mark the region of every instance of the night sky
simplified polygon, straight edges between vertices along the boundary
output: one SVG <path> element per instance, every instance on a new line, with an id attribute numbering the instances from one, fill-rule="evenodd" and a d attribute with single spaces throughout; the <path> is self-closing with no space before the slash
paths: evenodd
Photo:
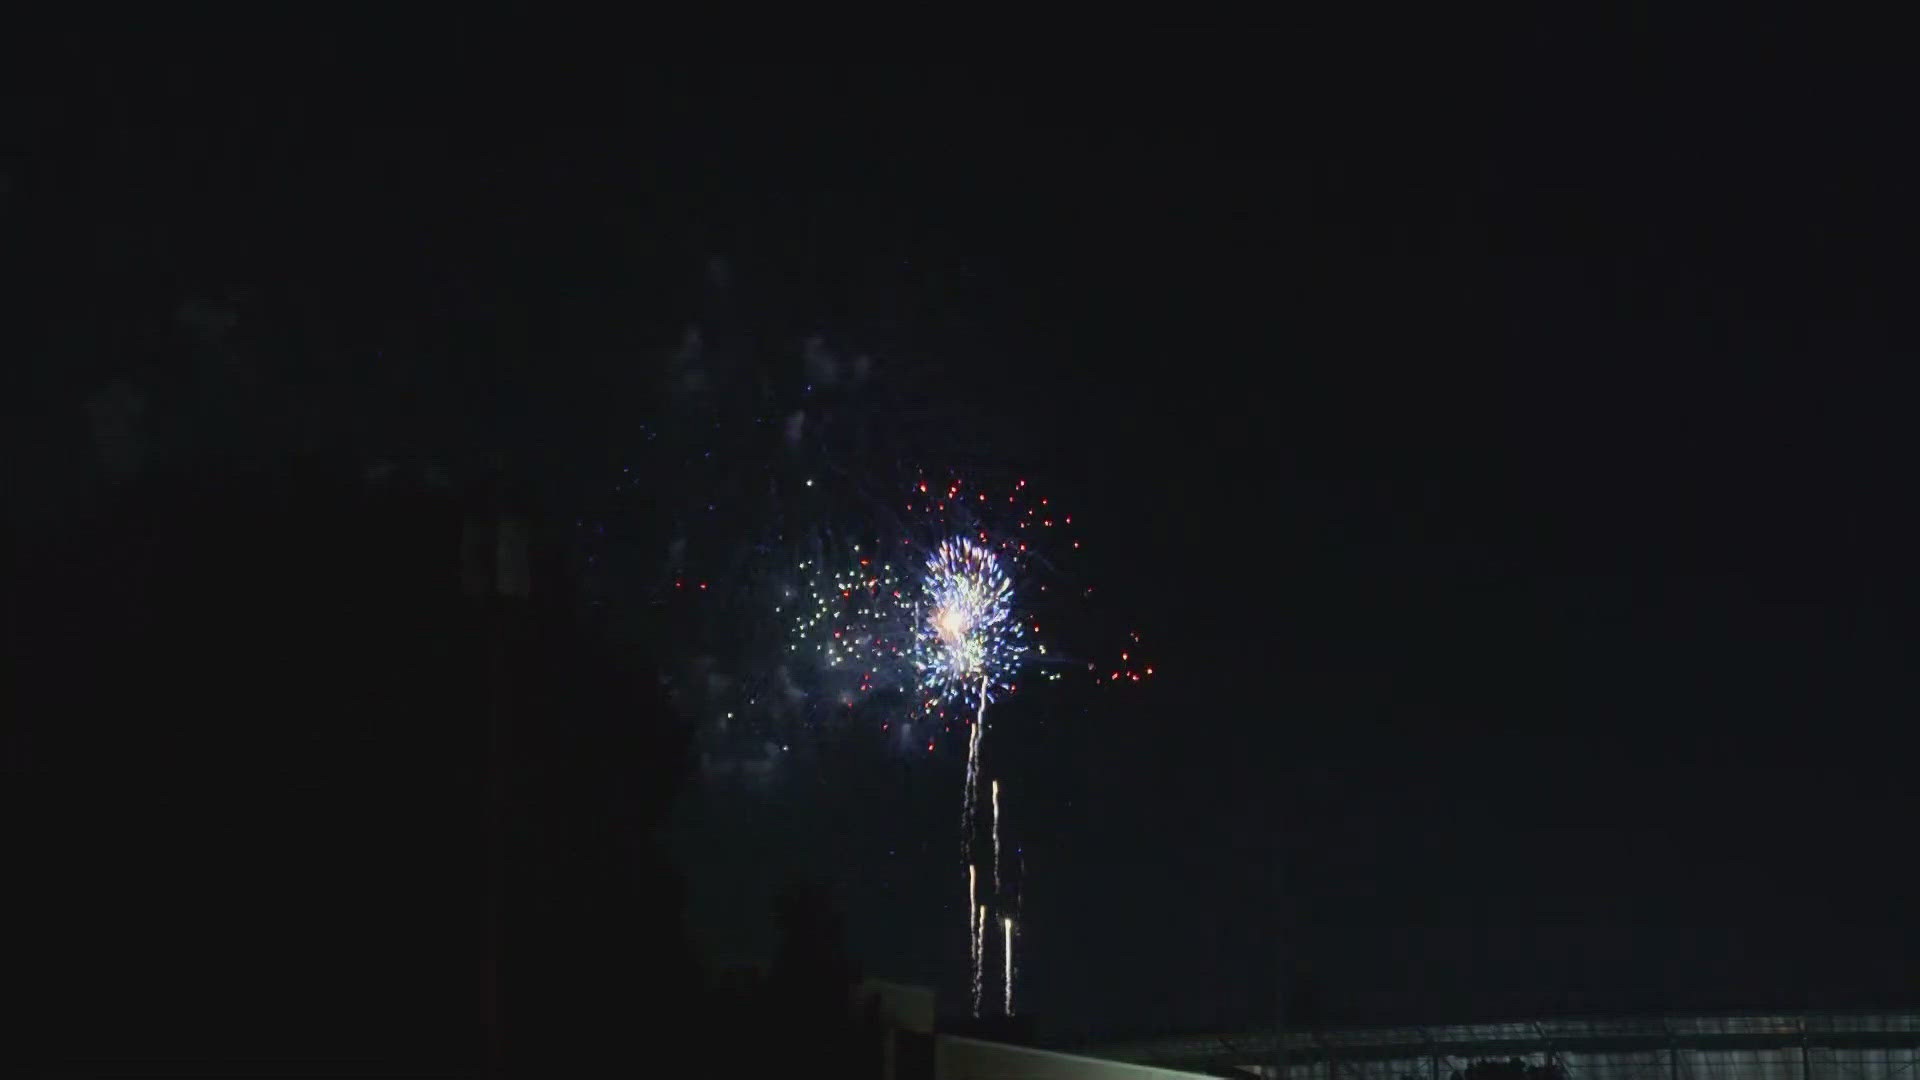
<path id="1" fill-rule="evenodd" d="M 207 910 L 240 850 L 433 888 L 460 875 L 459 814 L 419 808 L 475 785 L 484 751 L 426 688 L 376 736 L 354 724 L 271 725 L 286 687 L 182 643 L 163 657 L 141 636 L 197 604 L 191 583 L 147 586 L 122 557 L 158 534 L 230 591 L 327 561 L 320 520 L 372 566 L 432 564 L 430 534 L 469 504 L 367 511 L 346 485 L 295 486 L 275 462 L 358 477 L 374 463 L 467 491 L 504 455 L 525 505 L 558 522 L 598 509 L 651 403 L 636 391 L 697 323 L 794 362 L 810 334 L 939 390 L 951 456 L 1036 468 L 1093 520 L 1087 574 L 1150 642 L 1161 674 L 1134 694 L 1022 699 L 997 731 L 1031 869 L 1020 994 L 1049 1040 L 1270 1025 L 1283 995 L 1302 1022 L 1434 1021 L 1625 1009 L 1912 1005 L 1916 937 L 1911 722 L 1916 713 L 1911 321 L 1917 210 L 1896 85 L 1856 43 L 1773 27 L 1720 37 L 1624 27 L 1453 34 L 1461 48 L 1368 50 L 1349 67 L 1299 41 L 1178 36 L 1116 53 L 1057 48 L 968 65 L 693 60 L 560 43 L 498 60 L 506 37 L 469 28 L 367 46 L 370 57 L 272 35 L 211 64 L 188 52 L 67 42 L 13 110 L 21 150 L 0 167 L 0 226 L 23 273 L 8 390 L 8 511 L 23 591 L 8 633 L 37 696 L 8 748 L 48 868 L 95 844 L 75 889 L 144 926 L 145 899 L 98 900 L 114 882 L 169 880 L 217 953 L 242 952 Z M 672 803 L 592 822 L 595 873 L 644 895 L 706 961 L 764 958 L 775 946 L 770 904 L 796 872 L 827 889 L 862 973 L 934 985 L 958 1009 L 966 954 L 953 860 L 956 760 L 909 762 L 855 742 L 748 787 L 608 767 L 572 744 L 541 767 L 557 786 L 670 787 Z M 287 670 L 341 672 L 407 637 L 345 648 L 355 617 L 305 580 L 316 615 L 249 600 Z M 193 858 L 168 862 L 114 820 L 206 824 L 265 790 L 259 837 L 191 830 Z M 606 685 L 651 685 L 648 664 L 551 611 L 541 656 L 597 655 Z M 193 346 L 195 298 L 236 313 L 246 363 L 222 368 Z M 327 843 L 403 820 L 440 870 Z M 235 691 L 178 741 L 137 720 L 212 687 Z M 60 688 L 125 663 L 170 675 L 100 700 Z M 240 501 L 182 525 L 167 484 L 189 476 Z M 170 819 L 155 795 L 182 786 L 221 794 Z M 375 605 L 402 593 L 334 567 Z M 406 769 L 364 750 L 370 737 L 406 747 Z M 460 687 L 465 653 L 450 647 L 431 662 Z M 328 782 L 278 785 L 263 777 L 305 768 Z M 287 912 L 337 910 L 294 890 Z M 344 521 L 412 521 L 372 536 Z"/>

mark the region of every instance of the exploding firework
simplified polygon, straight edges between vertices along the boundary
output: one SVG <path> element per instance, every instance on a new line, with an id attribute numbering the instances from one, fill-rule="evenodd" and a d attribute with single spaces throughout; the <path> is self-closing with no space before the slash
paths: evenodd
<path id="1" fill-rule="evenodd" d="M 883 731 L 897 724 L 902 737 L 923 719 L 927 736 L 912 741 L 916 749 L 936 750 L 939 732 L 962 735 L 966 743 L 960 850 L 966 875 L 971 1000 L 976 1016 L 985 1002 L 988 914 L 992 910 L 1003 936 L 1004 1008 L 1012 1010 L 1015 882 L 1002 875 L 1000 781 L 983 775 L 982 758 L 989 706 L 1017 693 L 1024 668 L 1034 665 L 1042 682 L 1055 681 L 1083 665 L 1101 686 L 1137 683 L 1154 671 L 1140 659 L 1138 634 L 1130 634 L 1114 660 L 1072 659 L 1040 642 L 1041 621 L 1059 621 L 1071 640 L 1091 639 L 1104 621 L 1091 610 L 1092 589 L 1062 573 L 1063 560 L 1082 546 L 1071 532 L 1075 520 L 1032 492 L 1024 479 L 980 486 L 956 477 L 940 487 L 917 480 L 904 505 L 908 516 L 870 523 L 879 528 L 856 546 L 814 551 L 793 570 L 779 597 L 776 612 L 788 633 L 784 650 L 817 701 L 844 712 L 860 707 Z M 991 821 L 981 822 L 977 806 L 983 795 L 991 799 Z"/>
<path id="2" fill-rule="evenodd" d="M 1033 680 L 1127 686 L 1153 674 L 1134 641 L 1113 649 L 1098 640 L 1100 628 L 1126 626 L 1092 615 L 1092 591 L 1074 565 L 1099 538 L 1011 469 L 881 472 L 881 461 L 925 461 L 952 455 L 952 432 L 967 431 L 967 450 L 990 458 L 1005 446 L 982 432 L 974 401 L 916 367 L 875 368 L 863 357 L 834 357 L 824 341 L 808 341 L 790 365 L 728 344 L 765 338 L 749 323 L 694 326 L 662 366 L 650 415 L 636 418 L 610 493 L 578 520 L 583 576 L 623 629 L 657 650 L 673 705 L 697 728 L 716 775 L 762 776 L 791 736 L 880 731 L 920 754 L 948 748 L 967 757 L 964 847 L 969 873 L 968 934 L 973 944 L 976 1012 L 988 909 L 1002 922 L 1009 1012 L 1013 979 L 1012 933 L 1024 880 L 1017 804 L 1009 804 L 1008 865 L 1002 878 L 998 800 L 992 821 L 993 867 L 984 866 L 986 830 L 973 811 L 985 785 L 982 740 L 990 700 L 997 708 Z M 991 566 L 1004 585 L 1001 622 L 984 631 L 972 602 L 936 604 L 922 571 L 943 545 L 974 546 L 973 567 Z M 753 305 L 729 302 L 712 310 L 750 313 Z"/>
<path id="3" fill-rule="evenodd" d="M 967 538 L 944 541 L 927 560 L 921 587 L 921 619 L 911 649 L 912 660 L 928 698 L 973 706 L 991 701 L 993 690 L 1013 688 L 1012 677 L 1026 651 L 1021 623 L 1013 616 L 1012 584 L 993 552 Z"/>
<path id="4" fill-rule="evenodd" d="M 853 546 L 821 544 L 783 574 L 771 607 L 786 632 L 782 660 L 813 705 L 838 707 L 875 702 L 866 715 L 882 730 L 960 733 L 973 757 L 972 723 L 983 701 L 997 702 L 1019 690 L 1018 673 L 1033 666 L 1041 682 L 1057 681 L 1092 657 L 1073 658 L 1042 641 L 1040 624 L 1058 619 L 1074 640 L 1092 639 L 1100 621 L 1090 611 L 1092 591 L 1063 572 L 1067 556 L 1080 553 L 1072 514 L 1061 512 L 1020 478 L 984 485 L 956 477 L 941 485 L 915 480 L 904 502 L 864 524 L 878 529 Z M 1115 674 L 1134 683 L 1151 670 L 1124 661 L 1101 660 L 1085 670 L 1103 685 Z M 931 752 L 938 744 L 932 737 L 918 743 Z"/>
<path id="5" fill-rule="evenodd" d="M 1025 652 L 1020 622 L 1013 616 L 1012 585 L 992 550 L 965 538 L 943 541 L 928 559 L 921 585 L 919 620 L 911 653 L 922 691 L 929 701 L 973 704 L 977 712 L 971 729 L 962 811 L 963 857 L 970 859 L 977 796 L 980 747 L 985 728 L 985 714 L 995 689 L 1012 689 L 1012 678 Z M 984 922 L 975 930 L 972 954 L 974 1013 L 980 1012 Z M 998 892 L 998 824 L 996 787 L 994 880 Z M 976 909 L 976 919 L 984 920 L 984 911 Z"/>

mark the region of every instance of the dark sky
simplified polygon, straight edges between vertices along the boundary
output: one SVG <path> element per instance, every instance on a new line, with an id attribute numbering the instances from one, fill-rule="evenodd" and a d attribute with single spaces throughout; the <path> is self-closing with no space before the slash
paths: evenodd
<path id="1" fill-rule="evenodd" d="M 45 359 L 10 376 L 36 414 L 16 429 L 12 501 L 20 521 L 62 520 L 57 505 L 109 499 L 84 403 L 120 379 L 148 394 L 148 451 L 230 462 L 274 440 L 456 459 L 507 444 L 536 466 L 557 506 L 599 483 L 621 427 L 620 365 L 669 349 L 701 304 L 701 267 L 726 258 L 768 335 L 829 331 L 882 352 L 969 366 L 973 406 L 1019 432 L 1013 452 L 1071 482 L 1104 522 L 1098 571 L 1156 640 L 1165 677 L 1125 703 L 1035 726 L 1018 764 L 1036 863 L 1022 993 L 1062 1034 L 1267 1023 L 1281 982 L 1308 987 L 1327 1017 L 1410 1019 L 1560 1008 L 1887 1003 L 1908 996 L 1916 951 L 1910 720 L 1915 712 L 1910 323 L 1916 209 L 1896 91 L 1859 41 L 1770 27 L 1717 37 L 1630 26 L 1453 34 L 1339 63 L 1292 35 L 1238 40 L 1180 35 L 1127 50 L 1049 49 L 971 65 L 676 60 L 565 44 L 501 59 L 491 30 L 391 42 L 352 78 L 343 52 L 277 38 L 230 66 L 85 48 L 20 102 L 29 150 L 5 168 L 5 226 L 39 268 L 25 294 L 55 317 L 21 351 Z M 724 893 L 736 867 L 830 862 L 864 968 L 955 987 L 961 942 L 925 875 L 944 865 L 940 819 L 847 764 L 833 794 L 802 785 L 745 800 L 696 789 L 681 847 L 695 895 Z M 181 298 L 234 285 L 252 288 L 285 362 L 223 400 L 173 390 L 165 326 Z M 742 911 L 693 913 L 701 934 L 753 948 Z M 870 860 L 914 836 L 934 847 L 883 885 Z"/>

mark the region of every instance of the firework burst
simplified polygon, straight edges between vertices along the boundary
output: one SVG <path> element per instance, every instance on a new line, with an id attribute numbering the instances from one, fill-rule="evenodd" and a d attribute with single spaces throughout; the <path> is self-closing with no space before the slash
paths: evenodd
<path id="1" fill-rule="evenodd" d="M 1014 615 L 1012 584 L 992 550 L 966 538 L 943 540 L 926 561 L 919 602 L 919 614 L 911 655 L 922 693 L 929 702 L 973 706 L 977 711 L 971 728 L 962 809 L 963 856 L 969 860 L 970 893 L 973 885 L 972 840 L 979 783 L 979 758 L 986 711 L 996 689 L 1012 690 L 1013 677 L 1025 652 L 1023 626 Z M 977 923 L 971 952 L 973 1005 L 977 1016 L 981 1004 L 984 910 L 975 909 Z M 997 850 L 998 820 L 996 799 L 995 836 Z"/>
<path id="2" fill-rule="evenodd" d="M 1012 1010 L 1019 885 L 1002 875 L 1001 782 L 981 769 L 989 706 L 1017 693 L 1025 667 L 1043 668 L 1034 677 L 1050 683 L 1082 666 L 1099 686 L 1137 683 L 1154 671 L 1141 660 L 1137 633 L 1115 650 L 1118 660 L 1095 661 L 1087 653 L 1073 659 L 1041 642 L 1042 620 L 1075 641 L 1090 640 L 1109 625 L 1092 611 L 1093 589 L 1061 572 L 1082 551 L 1073 518 L 1013 476 L 982 484 L 955 476 L 941 485 L 919 478 L 858 546 L 816 553 L 799 565 L 781 599 L 779 613 L 788 631 L 788 659 L 811 671 L 810 683 L 843 711 L 864 704 L 883 732 L 897 724 L 903 741 L 933 753 L 942 732 L 965 739 L 965 769 L 961 815 L 961 865 L 966 881 L 972 1006 L 979 1015 L 990 957 L 986 940 L 990 911 L 1002 934 L 1003 1007 Z M 991 822 L 982 821 L 979 803 L 991 797 Z M 925 737 L 905 738 L 918 725 Z"/>
<path id="3" fill-rule="evenodd" d="M 1013 616 L 1012 585 L 993 552 L 967 539 L 945 540 L 927 560 L 919 604 L 922 616 L 915 631 L 911 655 L 923 691 L 932 699 L 963 707 L 991 702 L 993 691 L 1013 688 L 1012 677 L 1026 651 L 1021 623 Z"/>

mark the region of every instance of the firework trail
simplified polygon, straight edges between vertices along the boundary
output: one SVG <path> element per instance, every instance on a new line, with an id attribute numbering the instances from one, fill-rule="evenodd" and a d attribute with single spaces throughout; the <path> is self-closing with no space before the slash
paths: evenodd
<path id="1" fill-rule="evenodd" d="M 971 858 L 978 785 L 978 768 L 980 748 L 983 735 L 986 700 L 983 692 L 975 721 L 971 726 L 969 736 L 969 746 L 963 793 L 962 835 L 964 857 Z"/>
<path id="2" fill-rule="evenodd" d="M 986 908 L 982 906 L 976 910 L 976 918 L 972 932 L 973 950 L 975 958 L 972 983 L 972 999 L 973 1013 L 976 1018 L 980 1015 L 984 984 L 980 959 L 984 951 Z"/>
<path id="3" fill-rule="evenodd" d="M 985 699 L 983 694 L 979 716 L 971 729 L 963 808 L 963 857 L 971 860 L 975 796 L 979 749 L 984 722 Z M 981 988 L 983 979 L 984 947 L 982 928 L 977 927 L 969 929 L 972 936 L 971 958 L 971 974 L 973 990 L 973 1010 L 976 1017 L 980 1015 Z M 976 909 L 973 898 L 975 886 L 973 864 L 969 862 L 970 915 L 984 916 L 984 912 Z"/>
<path id="4" fill-rule="evenodd" d="M 1003 917 L 1002 921 L 1004 950 L 1004 1010 L 1006 1015 L 1013 1016 L 1014 966 L 1013 950 L 1014 928 L 1014 920 L 1010 917 Z"/>
<path id="5" fill-rule="evenodd" d="M 1000 863 L 999 796 L 1000 785 L 998 780 L 994 780 L 991 785 L 992 819 L 993 873 L 995 896 L 1001 895 Z"/>
<path id="6" fill-rule="evenodd" d="M 969 891 L 968 900 L 968 931 L 973 981 L 974 1012 L 977 1017 L 979 1011 L 981 954 L 982 944 L 978 932 L 980 909 L 977 902 L 977 884 L 975 867 L 969 863 L 968 870 Z"/>

